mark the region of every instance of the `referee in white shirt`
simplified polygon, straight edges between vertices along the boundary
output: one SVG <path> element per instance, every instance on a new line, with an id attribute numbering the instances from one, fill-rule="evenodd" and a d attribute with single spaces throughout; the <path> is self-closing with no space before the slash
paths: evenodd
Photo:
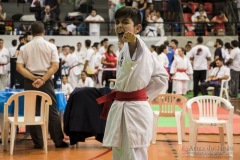
<path id="1" fill-rule="evenodd" d="M 57 109 L 56 97 L 54 91 L 54 87 L 53 82 L 51 78 L 58 69 L 59 65 L 59 59 L 57 49 L 55 45 L 43 39 L 44 33 L 44 24 L 41 22 L 35 22 L 31 24 L 31 32 L 33 36 L 33 40 L 26 44 L 20 48 L 20 52 L 17 61 L 17 71 L 25 77 L 24 84 L 24 90 L 36 90 L 44 92 L 48 94 L 51 98 L 53 103 L 49 110 L 49 130 L 51 138 L 54 142 L 56 148 L 63 148 L 68 147 L 68 144 L 63 141 L 64 136 L 62 130 L 60 120 Z M 29 126 L 31 136 L 34 143 L 34 148 L 38 149 L 43 148 L 43 140 L 42 135 L 41 128 L 38 124 L 38 126 Z M 37 115 L 40 111 L 40 106 L 37 106 Z"/>

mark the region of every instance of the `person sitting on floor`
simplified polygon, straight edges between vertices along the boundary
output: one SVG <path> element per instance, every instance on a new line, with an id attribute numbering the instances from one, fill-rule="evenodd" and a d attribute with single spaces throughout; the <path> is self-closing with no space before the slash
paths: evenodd
<path id="1" fill-rule="evenodd" d="M 94 83 L 92 79 L 92 78 L 87 76 L 87 72 L 86 71 L 82 71 L 81 76 L 81 78 L 78 83 L 78 87 L 94 87 Z"/>
<path id="2" fill-rule="evenodd" d="M 200 88 L 202 95 L 208 95 L 207 88 L 210 86 L 214 87 L 214 94 L 215 96 L 219 96 L 220 94 L 221 84 L 221 80 L 227 80 L 229 78 L 230 74 L 230 69 L 224 65 L 224 60 L 221 58 L 220 58 L 215 61 L 217 67 L 214 68 L 210 74 L 206 82 L 201 83 Z"/>

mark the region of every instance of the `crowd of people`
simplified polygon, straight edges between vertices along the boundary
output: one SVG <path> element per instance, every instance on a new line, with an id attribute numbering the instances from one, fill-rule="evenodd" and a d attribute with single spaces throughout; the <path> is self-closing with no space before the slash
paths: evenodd
<path id="1" fill-rule="evenodd" d="M 118 9 L 124 6 L 132 6 L 136 8 L 140 11 L 142 18 L 143 29 L 141 33 L 142 36 L 149 36 L 153 37 L 158 36 L 165 36 L 165 32 L 170 31 L 170 32 L 174 31 L 179 32 L 180 28 L 178 27 L 181 23 L 180 12 L 181 7 L 183 11 L 183 17 L 189 13 L 191 18 L 187 22 L 185 18 L 183 22 L 187 23 L 185 28 L 185 32 L 192 31 L 190 35 L 202 36 L 206 36 L 210 33 L 217 35 L 226 35 L 227 29 L 226 24 L 229 20 L 224 7 L 213 13 L 213 2 L 210 7 L 207 6 L 208 2 L 200 3 L 191 1 L 185 2 L 183 1 L 181 5 L 178 0 L 164 0 L 160 1 L 150 0 L 108 0 L 108 17 L 103 17 L 100 12 L 100 15 L 90 0 L 75 0 L 76 8 L 84 4 L 86 9 L 90 5 L 89 11 L 86 11 L 86 18 L 82 14 L 78 14 L 78 9 L 74 10 L 67 15 L 64 20 L 60 20 L 60 2 L 57 0 L 32 0 L 30 10 L 35 13 L 36 20 L 42 21 L 45 25 L 46 35 L 89 35 L 100 36 L 100 28 L 101 22 L 108 22 L 108 34 L 110 35 L 114 33 L 114 20 L 113 15 Z M 31 29 L 23 23 L 20 25 L 14 27 L 18 30 L 16 34 L 22 34 Z M 0 20 L 6 20 L 6 13 L 0 3 Z M 0 24 L 0 34 L 5 34 L 5 26 Z M 176 22 L 175 26 L 170 23 L 164 26 L 164 22 Z M 75 3 L 71 1 L 70 4 Z M 190 33 L 186 33 L 187 36 Z"/>
<path id="2" fill-rule="evenodd" d="M 173 39 L 158 46 L 152 44 L 149 48 L 140 37 L 139 34 L 142 28 L 141 23 L 143 17 L 143 12 L 131 7 L 122 7 L 116 11 L 115 17 L 116 23 L 115 29 L 119 40 L 117 49 L 113 44 L 109 44 L 108 39 L 104 38 L 99 42 L 92 43 L 90 39 L 85 39 L 84 43 L 68 44 L 61 46 L 57 46 L 54 39 L 44 40 L 44 24 L 40 22 L 34 22 L 31 26 L 33 39 L 29 34 L 19 38 L 20 44 L 16 46 L 16 40 L 11 41 L 13 46 L 8 49 L 4 47 L 4 39 L 0 39 L 0 90 L 4 90 L 8 85 L 9 69 L 8 67 L 11 57 L 17 57 L 17 71 L 26 78 L 24 90 L 37 90 L 42 91 L 50 95 L 53 101 L 53 107 L 51 107 L 49 117 L 50 134 L 56 148 L 64 148 L 69 147 L 67 143 L 63 141 L 64 136 L 61 127 L 59 118 L 57 114 L 55 97 L 53 84 L 51 78 L 57 70 L 61 62 L 62 84 L 63 91 L 67 97 L 77 87 L 111 87 L 110 80 L 116 78 L 115 87 L 116 91 L 111 93 L 115 99 L 109 113 L 103 143 L 104 146 L 112 147 L 113 157 L 127 159 L 131 157 L 130 159 L 147 159 L 147 149 L 150 141 L 152 129 L 152 110 L 149 103 L 147 102 L 147 98 L 154 99 L 158 94 L 167 92 L 185 95 L 189 89 L 190 80 L 193 79 L 193 97 L 197 96 L 200 92 L 204 95 L 208 93 L 206 89 L 212 85 L 215 89 L 214 95 L 219 96 L 220 89 L 222 80 L 230 79 L 230 86 L 229 91 L 231 99 L 236 99 L 238 94 L 240 70 L 239 41 L 233 40 L 224 44 L 222 40 L 217 38 L 215 42 L 216 49 L 212 58 L 212 54 L 208 46 L 204 45 L 202 36 L 197 37 L 196 45 L 192 46 L 194 42 L 189 41 L 184 47 L 180 46 L 177 39 Z M 30 131 L 34 144 L 34 148 L 43 148 L 41 133 L 39 126 L 30 127 Z M 120 138 L 115 138 L 111 135 L 116 135 Z M 117 74 L 115 68 L 119 66 Z M 144 0 L 139 1 L 144 4 Z M 97 36 L 94 31 L 93 35 Z M 207 79 L 207 72 L 209 75 Z"/>
<path id="3" fill-rule="evenodd" d="M 163 67 L 168 71 L 170 79 L 168 86 L 165 86 L 169 93 L 174 93 L 184 95 L 189 91 L 193 91 L 193 97 L 197 96 L 199 93 L 206 94 L 206 86 L 212 86 L 220 89 L 221 83 L 221 79 L 227 79 L 231 77 L 235 77 L 230 79 L 230 97 L 237 98 L 239 79 L 240 66 L 238 66 L 238 41 L 227 42 L 224 44 L 222 40 L 218 38 L 216 39 L 215 44 L 216 49 L 213 57 L 209 48 L 205 45 L 203 45 L 203 38 L 199 36 L 195 46 L 191 45 L 194 43 L 189 41 L 185 46 L 178 47 L 178 40 L 174 39 L 170 41 L 165 41 L 161 46 L 150 45 L 149 48 L 152 53 L 158 60 Z M 123 47 L 122 43 L 118 42 L 118 46 L 109 43 L 107 38 L 105 38 L 100 42 L 96 42 L 92 43 L 90 39 L 86 39 L 83 45 L 80 41 L 76 43 L 76 47 L 71 44 L 67 44 L 62 46 L 58 46 L 58 51 L 62 66 L 62 88 L 67 97 L 77 87 L 108 87 L 112 88 L 114 84 L 111 80 L 116 78 L 116 65 L 119 52 Z M 19 36 L 19 45 L 17 45 L 17 39 L 12 40 L 12 47 L 8 48 L 4 48 L 4 39 L 0 39 L 1 56 L 0 60 L 1 64 L 0 69 L 0 76 L 1 78 L 0 89 L 3 90 L 10 85 L 10 57 L 18 57 L 19 51 L 21 47 L 31 41 L 31 35 Z M 209 82 L 207 75 L 214 76 L 220 78 L 216 83 L 206 83 L 203 88 L 201 83 Z M 221 71 L 216 75 L 212 74 L 217 71 L 211 71 L 220 66 L 226 71 Z M 55 39 L 49 39 L 49 42 L 55 43 Z M 215 95 L 219 95 L 219 91 L 216 89 Z"/>

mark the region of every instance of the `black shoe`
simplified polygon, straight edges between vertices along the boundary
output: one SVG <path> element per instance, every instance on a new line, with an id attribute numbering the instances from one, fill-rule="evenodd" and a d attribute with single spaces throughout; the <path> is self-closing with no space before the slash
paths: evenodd
<path id="1" fill-rule="evenodd" d="M 65 142 L 60 143 L 62 144 L 55 144 L 55 147 L 58 148 L 65 148 L 69 147 L 69 144 Z"/>
<path id="2" fill-rule="evenodd" d="M 34 148 L 35 149 L 43 149 L 43 146 L 37 145 L 35 143 Z"/>

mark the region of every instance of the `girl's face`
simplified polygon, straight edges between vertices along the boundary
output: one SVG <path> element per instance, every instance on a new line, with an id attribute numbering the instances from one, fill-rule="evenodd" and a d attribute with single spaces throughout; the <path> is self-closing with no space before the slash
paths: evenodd
<path id="1" fill-rule="evenodd" d="M 108 49 L 111 49 L 109 50 L 113 52 L 114 50 L 114 46 L 112 46 Z"/>
<path id="2" fill-rule="evenodd" d="M 2 6 L 0 4 L 0 12 L 2 10 Z"/>
<path id="3" fill-rule="evenodd" d="M 168 53 L 168 48 L 166 47 L 163 52 L 166 54 Z"/>
<path id="4" fill-rule="evenodd" d="M 62 77 L 62 80 L 64 84 L 68 82 L 66 81 L 68 81 L 66 76 Z"/>
<path id="5" fill-rule="evenodd" d="M 130 18 L 123 17 L 123 18 L 116 19 L 115 28 L 116 35 L 117 35 L 120 42 L 123 42 L 122 38 L 123 38 L 124 33 L 129 32 L 136 34 L 139 32 L 140 32 L 140 31 L 142 28 L 141 24 L 139 24 L 135 26 L 134 27 L 134 23 L 132 19 Z"/>
<path id="6" fill-rule="evenodd" d="M 84 80 L 85 80 L 87 76 L 85 72 L 82 72 L 81 75 L 81 79 Z"/>
<path id="7" fill-rule="evenodd" d="M 178 52 L 179 56 L 183 57 L 182 56 L 184 55 L 184 53 L 181 48 L 178 48 Z"/>

